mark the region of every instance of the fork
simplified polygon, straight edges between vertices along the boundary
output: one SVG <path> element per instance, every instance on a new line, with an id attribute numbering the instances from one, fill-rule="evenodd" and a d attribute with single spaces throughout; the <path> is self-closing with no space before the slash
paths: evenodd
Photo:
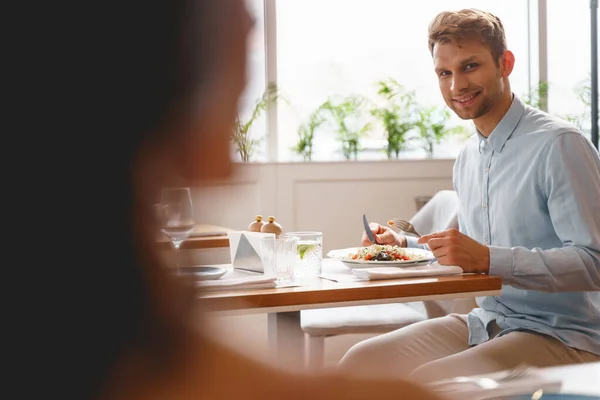
<path id="1" fill-rule="evenodd" d="M 404 232 L 407 233 L 411 234 L 417 237 L 421 237 L 421 236 L 416 230 L 411 222 L 404 220 L 396 218 L 393 218 L 393 219 L 389 221 L 394 223 L 393 224 L 393 226 L 395 226 Z M 387 223 L 391 225 L 390 222 Z"/>

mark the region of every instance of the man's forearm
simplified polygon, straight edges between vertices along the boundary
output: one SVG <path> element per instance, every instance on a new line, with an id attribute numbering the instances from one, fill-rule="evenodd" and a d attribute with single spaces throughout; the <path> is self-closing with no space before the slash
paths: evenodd
<path id="1" fill-rule="evenodd" d="M 539 249 L 531 250 L 521 247 L 515 247 L 511 248 L 490 246 L 490 274 L 502 277 L 504 284 L 523 289 L 551 292 L 586 291 L 600 291 L 600 254 L 592 250 L 574 246 L 566 246 L 562 248 L 543 250 Z"/>

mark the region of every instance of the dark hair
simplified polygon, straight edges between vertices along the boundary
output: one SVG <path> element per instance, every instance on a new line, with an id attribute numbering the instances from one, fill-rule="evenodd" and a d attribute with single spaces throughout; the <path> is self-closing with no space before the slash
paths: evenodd
<path id="1" fill-rule="evenodd" d="M 460 45 L 460 41 L 468 39 L 477 39 L 489 47 L 495 61 L 499 62 L 500 58 L 507 48 L 506 39 L 504 29 L 500 19 L 491 13 L 475 9 L 465 9 L 458 11 L 449 11 L 438 14 L 432 21 L 429 26 L 428 44 L 431 54 L 433 54 L 433 49 L 436 43 L 442 44 L 452 42 Z"/>
<path id="2" fill-rule="evenodd" d="M 174 114 L 190 112 L 188 107 L 210 82 L 216 71 L 222 36 L 226 35 L 228 10 L 240 4 L 238 0 L 170 0 L 166 1 L 124 1 L 113 7 L 109 3 L 91 3 L 86 10 L 74 10 L 48 18 L 52 25 L 39 39 L 53 42 L 52 69 L 39 68 L 40 80 L 56 83 L 55 99 L 31 110 L 46 110 L 53 118 L 45 120 L 45 131 L 30 131 L 30 138 L 46 135 L 55 146 L 44 148 L 48 159 L 68 166 L 53 171 L 53 191 L 40 193 L 52 219 L 48 224 L 47 244 L 52 252 L 43 255 L 55 273 L 46 290 L 36 294 L 47 309 L 35 318 L 40 344 L 49 354 L 36 362 L 36 368 L 44 377 L 34 376 L 33 381 L 44 379 L 46 393 L 65 399 L 91 399 L 101 395 L 119 360 L 133 348 L 149 357 L 146 367 L 166 371 L 170 362 L 184 354 L 192 299 L 180 286 L 162 284 L 169 278 L 154 255 L 153 241 L 140 235 L 144 219 L 151 219 L 152 199 L 137 198 L 133 173 L 134 162 L 143 146 L 166 133 L 162 128 Z M 70 215 L 68 227 L 57 219 Z M 173 293 L 158 293 L 170 289 Z"/>

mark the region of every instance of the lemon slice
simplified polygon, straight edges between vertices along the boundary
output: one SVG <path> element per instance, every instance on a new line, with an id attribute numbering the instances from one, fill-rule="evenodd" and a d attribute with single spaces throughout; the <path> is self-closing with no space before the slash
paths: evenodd
<path id="1" fill-rule="evenodd" d="M 300 259 L 303 259 L 305 254 L 307 251 L 309 252 L 315 249 L 317 245 L 315 244 L 299 244 L 297 247 L 297 251 L 300 257 Z"/>

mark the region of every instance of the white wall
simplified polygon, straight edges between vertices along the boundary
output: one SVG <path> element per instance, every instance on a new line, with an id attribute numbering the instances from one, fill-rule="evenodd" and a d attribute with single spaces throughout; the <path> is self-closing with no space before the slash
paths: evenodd
<path id="1" fill-rule="evenodd" d="M 196 220 L 200 223 L 213 224 L 240 230 L 246 229 L 258 213 L 266 217 L 273 215 L 285 231 L 300 230 L 315 230 L 324 232 L 323 242 L 324 252 L 334 249 L 360 245 L 360 236 L 363 229 L 361 218 L 364 212 L 371 221 L 384 224 L 392 217 L 409 219 L 416 211 L 415 198 L 419 196 L 432 196 L 437 190 L 452 189 L 452 169 L 454 160 L 448 159 L 429 160 L 361 161 L 340 162 L 256 163 L 237 164 L 233 176 L 226 181 L 215 182 L 193 189 Z M 223 251 L 216 255 L 197 251 L 192 254 L 182 255 L 182 264 L 228 262 L 228 252 Z"/>

